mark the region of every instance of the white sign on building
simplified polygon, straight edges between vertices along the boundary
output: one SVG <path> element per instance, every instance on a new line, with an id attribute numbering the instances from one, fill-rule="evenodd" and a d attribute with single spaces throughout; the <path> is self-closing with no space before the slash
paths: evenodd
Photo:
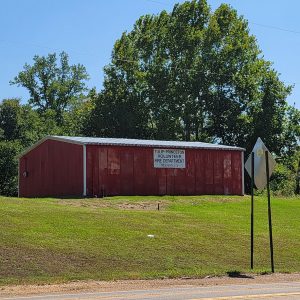
<path id="1" fill-rule="evenodd" d="M 185 150 L 179 149 L 154 149 L 153 156 L 154 154 L 154 168 L 185 168 Z"/>

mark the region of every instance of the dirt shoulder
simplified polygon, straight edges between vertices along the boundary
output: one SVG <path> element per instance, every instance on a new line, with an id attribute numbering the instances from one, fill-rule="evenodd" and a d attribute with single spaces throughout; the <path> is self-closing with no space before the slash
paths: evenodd
<path id="1" fill-rule="evenodd" d="M 300 273 L 285 274 L 275 273 L 277 274 L 259 275 L 250 275 L 246 274 L 242 275 L 234 274 L 237 277 L 208 277 L 200 279 L 190 279 L 186 278 L 176 279 L 146 280 L 138 280 L 106 281 L 76 281 L 62 284 L 40 285 L 30 285 L 8 286 L 4 286 L 0 287 L 0 298 L 12 296 L 26 296 L 44 294 L 67 293 L 98 292 L 105 292 L 118 291 L 150 289 L 174 287 L 193 286 L 209 286 L 218 285 L 239 284 L 272 283 L 290 282 L 295 281 L 300 282 Z"/>

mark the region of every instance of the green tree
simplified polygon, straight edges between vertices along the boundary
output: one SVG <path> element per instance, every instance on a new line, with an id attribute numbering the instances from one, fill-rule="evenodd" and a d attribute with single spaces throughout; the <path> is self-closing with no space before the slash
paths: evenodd
<path id="1" fill-rule="evenodd" d="M 289 180 L 288 186 L 295 185 L 295 194 L 300 194 L 300 111 L 294 107 L 289 106 L 287 112 L 284 125 L 285 130 L 284 131 L 284 142 L 285 140 L 283 151 L 281 155 L 281 164 L 285 166 L 289 170 L 291 174 L 291 178 L 295 178 L 295 180 Z"/>
<path id="2" fill-rule="evenodd" d="M 292 89 L 280 81 L 270 62 L 264 60 L 254 36 L 250 35 L 247 21 L 228 5 L 223 4 L 213 12 L 205 0 L 193 1 L 175 5 L 171 14 L 164 11 L 157 15 L 147 15 L 138 19 L 132 31 L 123 33 L 114 46 L 111 63 L 105 68 L 104 88 L 96 100 L 92 114 L 90 130 L 92 135 L 149 138 L 211 141 L 227 144 L 243 146 L 250 150 L 258 136 L 262 137 L 273 151 L 280 154 L 285 146 L 284 129 L 284 121 L 287 109 L 286 98 Z"/>
<path id="3" fill-rule="evenodd" d="M 20 117 L 21 111 L 20 100 L 18 99 L 4 99 L 2 103 L 0 105 L 0 118 L 1 138 L 2 140 L 6 140 L 8 141 L 18 139 L 20 138 Z"/>
<path id="4" fill-rule="evenodd" d="M 18 161 L 17 156 L 20 152 L 22 148 L 18 142 L 7 142 L 0 141 L 0 194 L 8 196 L 17 196 L 17 184 L 18 180 L 17 176 L 18 172 Z"/>
<path id="5" fill-rule="evenodd" d="M 75 105 L 69 111 L 64 113 L 64 125 L 60 128 L 61 134 L 65 135 L 74 136 L 81 136 L 86 134 L 90 125 L 91 111 L 93 110 L 94 106 L 93 98 L 89 95 L 87 98 L 83 99 Z"/>
<path id="6" fill-rule="evenodd" d="M 19 99 L 4 99 L 0 105 L 0 141 L 16 141 L 23 147 L 28 147 L 46 135 L 57 134 L 62 134 L 62 128 L 58 127 L 55 120 L 55 111 L 49 110 L 39 114 L 28 105 L 21 105 Z"/>
<path id="7" fill-rule="evenodd" d="M 13 84 L 24 87 L 28 90 L 30 95 L 29 104 L 40 112 L 43 113 L 50 109 L 54 111 L 56 115 L 56 119 L 59 124 L 62 124 L 63 120 L 63 113 L 68 110 L 82 95 L 87 90 L 84 82 L 88 79 L 88 75 L 84 66 L 80 64 L 76 65 L 70 65 L 68 56 L 65 52 L 59 53 L 59 62 L 55 53 L 46 56 L 48 57 L 35 55 L 33 59 L 33 65 L 25 64 L 24 69 L 10 82 Z"/>
<path id="8" fill-rule="evenodd" d="M 286 165 L 290 165 L 294 163 L 295 159 L 293 159 L 293 155 L 298 151 L 300 155 L 300 110 L 296 109 L 295 107 L 289 106 L 287 109 L 286 116 L 284 124 L 284 141 L 285 139 L 284 151 L 283 156 L 284 154 Z M 300 158 L 300 156 L 295 155 L 297 156 L 296 157 Z M 291 160 L 289 159 L 292 158 Z"/>

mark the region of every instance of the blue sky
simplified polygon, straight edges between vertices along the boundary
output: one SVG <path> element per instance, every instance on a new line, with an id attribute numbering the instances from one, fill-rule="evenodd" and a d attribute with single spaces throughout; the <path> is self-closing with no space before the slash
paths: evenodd
<path id="1" fill-rule="evenodd" d="M 101 90 L 103 79 L 103 67 L 109 63 L 112 48 L 115 41 L 125 31 L 131 30 L 136 19 L 145 14 L 157 14 L 163 9 L 170 11 L 175 3 L 184 1 L 163 0 L 47 0 L 2 0 L 0 12 L 0 99 L 15 97 L 20 97 L 24 103 L 29 98 L 26 89 L 10 85 L 9 81 L 13 79 L 23 67 L 26 62 L 31 64 L 34 55 L 47 55 L 48 53 L 65 51 L 69 54 L 71 63 L 81 63 L 85 65 L 90 76 L 88 86 Z M 300 80 L 299 76 L 300 64 L 300 21 L 299 17 L 300 1 L 296 0 L 283 1 L 259 0 L 244 1 L 240 0 L 210 0 L 209 4 L 215 9 L 222 3 L 228 3 L 249 21 L 250 32 L 257 37 L 258 43 L 266 59 L 274 62 L 274 68 L 280 73 L 280 77 L 284 82 L 295 85 L 292 95 L 288 99 L 290 104 L 296 103 L 296 107 L 300 109 Z"/>

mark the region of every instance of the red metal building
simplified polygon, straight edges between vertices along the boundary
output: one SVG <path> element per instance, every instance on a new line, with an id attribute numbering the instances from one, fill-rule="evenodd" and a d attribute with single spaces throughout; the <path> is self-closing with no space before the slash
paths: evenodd
<path id="1" fill-rule="evenodd" d="M 47 136 L 22 154 L 19 159 L 19 196 L 24 197 L 56 196 L 60 197 L 75 196 L 79 197 L 88 196 L 119 195 L 186 195 L 219 194 L 244 195 L 244 179 L 243 175 L 244 153 L 243 148 L 197 142 L 159 141 L 151 140 L 120 139 L 77 137 Z"/>

